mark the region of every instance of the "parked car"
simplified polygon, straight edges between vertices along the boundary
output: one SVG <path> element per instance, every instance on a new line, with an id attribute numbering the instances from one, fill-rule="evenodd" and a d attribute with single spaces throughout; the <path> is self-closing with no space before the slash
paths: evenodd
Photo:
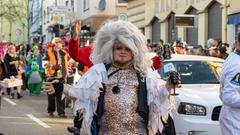
<path id="1" fill-rule="evenodd" d="M 176 131 L 177 135 L 221 135 L 221 132 L 218 118 L 222 104 L 219 97 L 219 77 L 220 73 L 224 60 L 218 58 L 203 56 L 185 55 L 181 55 L 173 54 L 171 59 L 163 61 L 163 67 L 159 71 L 162 78 L 166 80 L 168 76 L 169 71 L 174 70 L 180 73 L 181 79 L 181 88 L 177 88 L 176 91 L 179 95 L 175 97 L 175 108 L 172 112 Z"/>

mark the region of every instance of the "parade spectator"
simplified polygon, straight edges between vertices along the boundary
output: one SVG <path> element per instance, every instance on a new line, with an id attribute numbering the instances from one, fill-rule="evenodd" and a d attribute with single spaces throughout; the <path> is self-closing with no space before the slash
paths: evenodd
<path id="1" fill-rule="evenodd" d="M 151 69 L 151 63 L 146 56 L 147 48 L 144 36 L 138 29 L 138 28 L 129 22 L 115 21 L 117 22 L 109 22 L 102 26 L 97 33 L 96 38 L 96 42 L 93 46 L 93 51 L 91 57 L 91 59 L 95 65 L 91 67 L 87 73 L 83 76 L 81 78 L 76 86 L 64 85 L 64 93 L 69 96 L 76 97 L 77 101 L 75 105 L 75 110 L 81 110 L 79 115 L 83 115 L 81 127 L 81 134 L 91 134 L 91 129 L 101 135 L 106 134 L 116 135 L 121 134 L 130 134 L 155 135 L 158 131 L 162 132 L 163 126 L 161 118 L 165 121 L 168 117 L 169 111 L 171 111 L 169 98 L 169 92 L 173 87 L 169 80 L 165 83 L 159 75 Z M 45 86 L 45 91 L 48 92 L 53 93 L 54 89 L 52 85 Z"/>
<path id="2" fill-rule="evenodd" d="M 0 53 L 0 55 L 5 56 L 7 52 L 9 44 L 9 43 L 5 40 L 1 42 Z"/>
<path id="3" fill-rule="evenodd" d="M 211 38 L 207 40 L 207 46 L 205 47 L 209 48 L 213 47 L 217 47 L 218 43 L 217 41 L 212 38 Z"/>
<path id="4" fill-rule="evenodd" d="M 209 50 L 209 54 L 210 56 L 220 58 L 221 57 L 220 54 L 219 50 L 217 46 L 213 46 L 208 49 Z"/>
<path id="5" fill-rule="evenodd" d="M 56 91 L 54 94 L 48 94 L 48 112 L 50 117 L 53 117 L 54 115 L 55 109 L 57 105 L 57 110 L 59 117 L 66 118 L 65 111 L 65 99 L 62 99 L 62 95 L 63 87 L 61 87 L 61 84 L 65 83 L 65 80 L 67 76 L 68 62 L 68 56 L 66 52 L 62 49 L 64 45 L 64 42 L 59 38 L 54 38 L 52 41 L 52 47 L 48 49 L 47 55 L 47 59 L 49 63 L 49 68 L 46 69 L 47 76 L 47 80 L 49 81 L 54 80 L 58 80 L 58 82 L 54 84 L 54 87 Z"/>
<path id="6" fill-rule="evenodd" d="M 3 40 L 0 44 L 0 67 L 2 72 L 0 76 L 0 80 L 4 80 L 2 79 L 7 78 L 7 69 L 5 64 L 4 61 L 5 54 L 7 53 L 8 48 L 8 44 L 6 40 Z M 3 90 L 4 92 L 6 88 L 2 88 L 4 87 L 0 88 L 0 92 L 1 90 L 3 94 Z"/>
<path id="7" fill-rule="evenodd" d="M 221 130 L 223 135 L 239 135 L 240 133 L 240 123 L 239 125 L 240 117 L 240 65 L 239 61 L 240 57 L 240 33 L 238 33 L 237 36 L 237 41 L 236 50 L 228 56 L 223 65 L 222 70 L 220 77 L 220 98 L 223 104 L 221 110 L 219 118 Z"/>
<path id="8" fill-rule="evenodd" d="M 17 54 L 19 58 L 18 70 L 18 74 L 19 78 L 21 78 L 23 80 L 23 84 L 21 88 L 22 90 L 26 90 L 27 86 L 27 80 L 25 72 L 25 70 L 27 66 L 27 64 L 26 59 L 24 55 L 25 55 L 24 52 L 24 46 L 22 45 L 18 45 L 17 49 L 16 47 Z"/>
<path id="9" fill-rule="evenodd" d="M 20 75 L 19 77 L 19 72 L 23 72 L 18 70 L 19 68 L 19 57 L 17 55 L 16 49 L 14 45 L 10 45 L 7 53 L 4 58 L 4 63 L 6 67 L 7 74 L 7 78 L 19 78 L 21 79 Z M 20 95 L 21 91 L 21 86 L 18 86 L 17 89 L 17 98 L 19 99 L 23 97 Z M 10 88 L 10 98 L 14 99 L 14 88 L 12 88 L 14 87 Z"/>
<path id="10" fill-rule="evenodd" d="M 151 47 L 152 45 L 151 39 L 147 39 L 147 47 L 150 52 L 152 49 Z"/>
<path id="11" fill-rule="evenodd" d="M 219 49 L 220 55 L 222 59 L 226 59 L 227 58 L 229 54 L 227 52 L 227 48 L 224 46 L 220 46 Z"/>
<path id="12" fill-rule="evenodd" d="M 0 81 L 4 79 L 4 72 L 5 72 L 5 68 L 4 68 L 3 56 L 2 55 L 0 55 Z M 0 86 L 0 98 L 1 98 L 3 92 L 3 89 L 2 86 Z M 1 99 L 0 100 L 1 100 Z M 1 102 L 1 101 L 0 101 Z"/>
<path id="13" fill-rule="evenodd" d="M 203 56 L 204 54 L 204 50 L 202 46 L 203 45 L 196 45 L 198 46 L 194 46 L 193 50 L 194 48 L 194 55 L 198 55 Z"/>
<path id="14" fill-rule="evenodd" d="M 175 47 L 174 45 L 174 50 L 176 54 L 186 54 L 186 49 L 183 42 L 177 41 Z"/>

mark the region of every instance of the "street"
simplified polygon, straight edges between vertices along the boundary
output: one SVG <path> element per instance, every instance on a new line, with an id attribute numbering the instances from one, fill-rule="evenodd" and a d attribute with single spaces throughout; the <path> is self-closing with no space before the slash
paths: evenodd
<path id="1" fill-rule="evenodd" d="M 47 96 L 44 92 L 43 94 L 42 92 L 40 96 L 29 96 L 27 92 L 25 92 L 24 97 L 19 100 L 17 99 L 9 99 L 6 95 L 2 96 L 2 103 L 0 111 L 0 133 L 2 133 L 5 135 L 68 135 L 67 127 L 73 125 L 73 116 L 72 111 L 69 107 L 65 109 L 67 117 L 66 119 L 58 117 L 56 111 L 55 113 L 55 117 L 51 119 L 48 115 L 47 110 Z"/>

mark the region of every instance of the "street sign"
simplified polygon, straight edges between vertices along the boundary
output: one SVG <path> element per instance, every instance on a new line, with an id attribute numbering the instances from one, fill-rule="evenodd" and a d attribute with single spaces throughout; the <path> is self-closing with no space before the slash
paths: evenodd
<path id="1" fill-rule="evenodd" d="M 68 12 L 70 13 L 66 13 L 65 16 L 66 19 L 72 20 L 76 18 L 76 13 L 74 12 Z"/>
<path id="2" fill-rule="evenodd" d="M 60 18 L 59 16 L 53 16 L 53 20 L 56 22 L 59 22 Z"/>
<path id="3" fill-rule="evenodd" d="M 49 6 L 48 9 L 48 13 L 53 14 L 64 14 L 70 12 L 72 12 L 72 7 L 70 6 Z"/>
<path id="4" fill-rule="evenodd" d="M 125 21 L 129 20 L 128 19 L 127 15 L 124 13 L 120 13 L 118 16 L 118 20 Z"/>

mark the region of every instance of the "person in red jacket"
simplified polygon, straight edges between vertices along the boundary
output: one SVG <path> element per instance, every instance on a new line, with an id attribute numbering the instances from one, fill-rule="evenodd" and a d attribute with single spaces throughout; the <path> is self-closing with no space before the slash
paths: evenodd
<path id="1" fill-rule="evenodd" d="M 93 65 L 90 59 L 91 50 L 92 50 L 91 46 L 87 46 L 82 48 L 79 47 L 78 35 L 81 30 L 81 21 L 77 21 L 75 25 L 75 31 L 73 36 L 74 37 L 70 39 L 69 44 L 69 54 L 71 58 L 77 62 L 78 62 L 86 66 L 91 67 Z M 153 68 L 157 70 L 161 68 L 162 66 L 162 62 L 158 55 L 152 58 L 153 64 Z"/>

